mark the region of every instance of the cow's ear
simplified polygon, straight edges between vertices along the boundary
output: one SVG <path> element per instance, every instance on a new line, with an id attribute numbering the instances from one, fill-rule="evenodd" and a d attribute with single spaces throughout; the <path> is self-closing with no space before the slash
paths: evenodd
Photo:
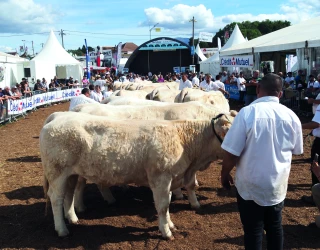
<path id="1" fill-rule="evenodd" d="M 222 115 L 215 124 L 215 129 L 217 133 L 221 138 L 221 139 L 225 139 L 224 138 L 231 126 L 233 122 L 234 118 L 233 116 L 229 115 Z"/>

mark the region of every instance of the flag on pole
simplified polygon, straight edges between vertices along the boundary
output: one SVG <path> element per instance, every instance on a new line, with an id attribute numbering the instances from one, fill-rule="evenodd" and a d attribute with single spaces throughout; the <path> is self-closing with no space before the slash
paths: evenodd
<path id="1" fill-rule="evenodd" d="M 155 27 L 155 32 L 161 32 L 161 28 L 157 27 L 156 29 Z"/>
<path id="2" fill-rule="evenodd" d="M 122 42 L 120 42 L 117 47 L 117 52 L 116 65 L 117 69 L 119 66 L 122 53 Z"/>
<path id="3" fill-rule="evenodd" d="M 222 50 L 221 49 L 221 40 L 218 36 L 217 40 L 218 40 L 217 44 L 218 42 L 218 51 Z"/>
<path id="4" fill-rule="evenodd" d="M 87 74 L 87 78 L 89 81 L 90 77 L 90 70 L 89 65 L 90 57 L 88 51 L 87 42 L 85 38 L 84 41 L 85 39 L 86 54 L 86 62 Z"/>

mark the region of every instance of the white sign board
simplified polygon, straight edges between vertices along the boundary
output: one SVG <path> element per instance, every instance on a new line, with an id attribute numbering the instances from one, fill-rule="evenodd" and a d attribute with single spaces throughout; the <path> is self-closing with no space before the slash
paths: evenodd
<path id="1" fill-rule="evenodd" d="M 213 33 L 201 32 L 199 34 L 199 41 L 208 42 L 209 42 L 211 43 L 212 41 L 213 36 L 214 38 Z"/>
<path id="2" fill-rule="evenodd" d="M 253 56 L 251 55 L 247 55 L 245 56 L 220 56 L 220 67 L 235 67 L 248 68 L 252 68 L 253 66 Z"/>

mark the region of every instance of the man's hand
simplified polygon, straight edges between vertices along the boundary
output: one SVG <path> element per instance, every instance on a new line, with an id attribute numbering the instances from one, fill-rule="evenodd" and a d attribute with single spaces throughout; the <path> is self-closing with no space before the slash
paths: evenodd
<path id="1" fill-rule="evenodd" d="M 221 183 L 222 185 L 225 189 L 230 190 L 231 188 L 231 183 L 233 186 L 234 182 L 232 176 L 229 174 L 225 175 L 221 173 Z"/>

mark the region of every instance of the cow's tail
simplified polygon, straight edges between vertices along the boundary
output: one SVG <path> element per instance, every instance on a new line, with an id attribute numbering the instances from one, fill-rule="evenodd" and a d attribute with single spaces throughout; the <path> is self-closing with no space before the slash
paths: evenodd
<path id="1" fill-rule="evenodd" d="M 45 212 L 45 216 L 47 216 L 47 212 L 49 203 L 49 197 L 47 193 L 48 193 L 49 185 L 48 179 L 47 179 L 45 175 L 43 177 L 43 184 L 44 196 L 46 200 Z"/>
<path id="2" fill-rule="evenodd" d="M 178 103 L 183 103 L 186 95 L 188 94 L 188 88 L 183 88 L 185 89 L 181 90 L 180 94 L 178 96 Z"/>

